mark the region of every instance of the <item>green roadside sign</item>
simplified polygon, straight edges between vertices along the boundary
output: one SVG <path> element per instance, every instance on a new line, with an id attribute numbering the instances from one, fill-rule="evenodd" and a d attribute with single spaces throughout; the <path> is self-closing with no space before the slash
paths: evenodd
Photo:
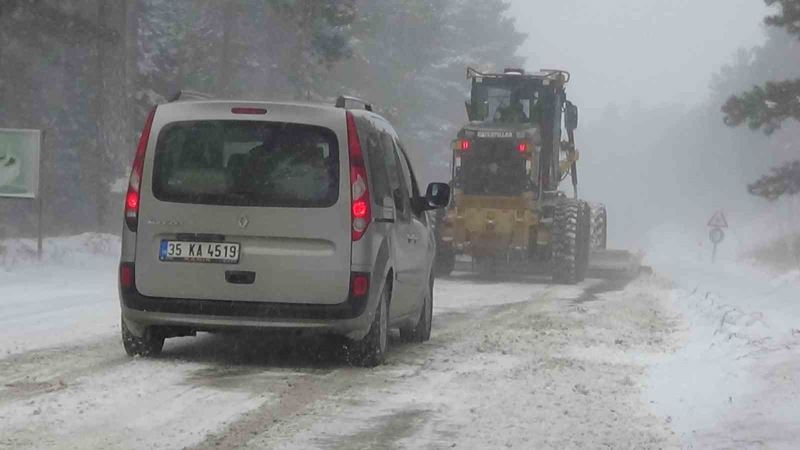
<path id="1" fill-rule="evenodd" d="M 37 130 L 7 129 L 0 128 L 0 197 L 37 198 L 39 190 L 39 166 L 41 139 L 41 131 Z"/>

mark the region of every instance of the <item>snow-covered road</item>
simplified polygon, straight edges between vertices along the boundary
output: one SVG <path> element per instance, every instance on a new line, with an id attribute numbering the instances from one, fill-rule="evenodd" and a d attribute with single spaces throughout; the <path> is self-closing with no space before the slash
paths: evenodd
<path id="1" fill-rule="evenodd" d="M 734 313 L 728 306 L 737 295 L 714 288 L 714 281 L 726 286 L 732 281 L 699 269 L 679 272 L 668 261 L 654 261 L 658 275 L 644 276 L 630 283 L 592 280 L 573 287 L 551 285 L 540 279 L 510 278 L 491 282 L 463 274 L 436 281 L 433 340 L 423 345 L 398 343 L 395 336 L 386 365 L 370 370 L 349 367 L 319 339 L 305 339 L 299 345 L 280 336 L 242 336 L 208 335 L 168 340 L 163 355 L 152 359 L 128 359 L 119 341 L 114 238 L 85 236 L 54 243 L 45 264 L 17 263 L 13 269 L 0 269 L 0 448 L 509 448 L 737 448 L 742 447 L 791 448 L 799 441 L 792 408 L 798 398 L 794 336 L 791 328 L 791 304 L 775 315 L 739 304 Z M 761 295 L 785 288 L 774 281 Z"/>

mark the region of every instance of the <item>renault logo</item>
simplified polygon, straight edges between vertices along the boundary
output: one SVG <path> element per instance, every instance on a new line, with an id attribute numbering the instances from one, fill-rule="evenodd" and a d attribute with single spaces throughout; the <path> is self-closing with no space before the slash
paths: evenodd
<path id="1" fill-rule="evenodd" d="M 242 215 L 239 219 L 238 222 L 239 226 L 244 229 L 245 228 L 248 226 L 249 222 L 249 220 L 247 216 L 246 215 Z"/>

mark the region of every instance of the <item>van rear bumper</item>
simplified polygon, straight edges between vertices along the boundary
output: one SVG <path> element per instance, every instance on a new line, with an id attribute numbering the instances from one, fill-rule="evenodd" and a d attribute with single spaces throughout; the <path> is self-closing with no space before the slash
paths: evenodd
<path id="1" fill-rule="evenodd" d="M 130 327 L 135 334 L 137 328 L 158 325 L 187 327 L 199 331 L 211 331 L 229 329 L 302 329 L 343 334 L 354 339 L 359 339 L 368 332 L 371 321 L 366 313 L 370 302 L 368 298 L 358 299 L 349 299 L 341 304 L 329 305 L 299 304 L 165 298 L 144 296 L 135 289 L 127 290 L 122 289 L 120 295 L 123 317 L 128 322 L 133 322 Z"/>

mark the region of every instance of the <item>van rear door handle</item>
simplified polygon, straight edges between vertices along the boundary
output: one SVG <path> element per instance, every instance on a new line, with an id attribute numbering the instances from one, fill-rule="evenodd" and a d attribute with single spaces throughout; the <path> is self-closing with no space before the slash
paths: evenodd
<path id="1" fill-rule="evenodd" d="M 407 234 L 408 242 L 411 243 L 416 243 L 419 239 L 419 237 L 415 235 L 411 234 L 409 234 L 408 236 Z"/>
<path id="2" fill-rule="evenodd" d="M 256 277 L 256 273 L 249 271 L 225 271 L 225 278 L 228 283 L 235 284 L 254 284 Z"/>

